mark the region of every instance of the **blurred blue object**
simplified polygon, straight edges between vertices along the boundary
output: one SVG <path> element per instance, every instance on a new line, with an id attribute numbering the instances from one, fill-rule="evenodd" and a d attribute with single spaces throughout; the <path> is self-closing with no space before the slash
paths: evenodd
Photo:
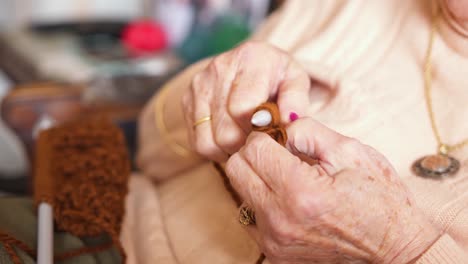
<path id="1" fill-rule="evenodd" d="M 177 40 L 172 42 L 180 57 L 188 64 L 210 56 L 215 55 L 230 49 L 249 37 L 250 34 L 267 15 L 270 4 L 270 0 L 199 0 L 156 0 L 156 6 L 155 18 L 167 27 L 168 35 L 177 35 Z M 171 15 L 163 11 L 172 10 Z M 191 29 L 187 29 L 190 25 Z M 181 37 L 185 35 L 184 39 Z"/>
<path id="2" fill-rule="evenodd" d="M 237 16 L 224 16 L 219 18 L 213 29 L 212 34 L 212 40 L 209 44 L 210 49 L 212 54 L 218 54 L 230 49 L 250 36 L 251 30 L 248 25 L 241 17 Z"/>
<path id="3" fill-rule="evenodd" d="M 249 36 L 251 31 L 248 25 L 241 17 L 233 15 L 220 17 L 212 24 L 208 26 L 201 24 L 196 25 L 189 36 L 177 50 L 180 57 L 190 64 L 206 57 L 212 56 L 223 52 L 232 48 L 244 40 Z"/>

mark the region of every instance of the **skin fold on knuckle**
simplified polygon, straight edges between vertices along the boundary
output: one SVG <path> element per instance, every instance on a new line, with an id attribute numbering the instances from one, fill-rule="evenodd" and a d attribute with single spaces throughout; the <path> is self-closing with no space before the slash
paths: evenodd
<path id="1" fill-rule="evenodd" d="M 292 245 L 296 242 L 304 238 L 301 238 L 301 237 L 296 230 L 292 228 L 287 224 L 279 225 L 281 224 L 277 223 L 277 227 L 272 231 L 272 238 L 278 246 L 278 247 L 282 248 L 286 248 Z"/>
<path id="2" fill-rule="evenodd" d="M 209 158 L 211 159 L 216 157 L 219 156 L 219 149 L 211 138 L 201 137 L 197 137 L 194 142 L 194 149 L 196 153 L 204 157 Z"/>
<path id="3" fill-rule="evenodd" d="M 245 138 L 242 132 L 235 128 L 232 124 L 228 126 L 224 125 L 222 122 L 216 126 L 215 129 L 214 137 L 217 145 L 228 153 L 232 154 L 236 152 L 242 145 L 244 138 Z"/>
<path id="4" fill-rule="evenodd" d="M 239 127 L 243 130 L 246 134 L 252 131 L 250 120 L 256 107 L 268 99 L 268 95 L 265 94 L 264 88 L 258 89 L 252 89 L 251 86 L 246 84 L 251 82 L 255 84 L 254 76 L 244 76 L 242 82 L 244 86 L 235 86 L 230 92 L 226 108 L 228 113 Z M 263 84 L 258 84 L 259 86 L 263 86 Z M 247 80 L 252 78 L 252 81 Z"/>
<path id="5" fill-rule="evenodd" d="M 304 117 L 290 124 L 287 128 L 288 139 L 290 148 L 300 152 L 304 154 L 310 155 L 314 154 L 315 150 L 313 140 L 308 137 L 308 133 L 304 133 L 304 131 L 310 132 L 315 130 L 316 121 L 309 117 Z"/>
<path id="6" fill-rule="evenodd" d="M 205 70 L 194 75 L 191 82 L 190 89 L 192 91 L 188 91 L 193 93 L 191 94 L 196 94 L 197 91 L 202 87 L 203 81 L 205 78 Z"/>
<path id="7" fill-rule="evenodd" d="M 232 67 L 237 65 L 235 58 L 232 57 L 233 53 L 234 52 L 230 51 L 228 52 L 217 56 L 217 57 L 213 58 L 208 67 L 209 70 L 214 74 L 219 77 L 224 76 L 230 72 L 231 72 Z"/>
<path id="8" fill-rule="evenodd" d="M 249 118 L 253 113 L 252 112 L 256 106 L 252 102 L 253 99 L 251 98 L 253 90 L 248 87 L 240 87 L 236 84 L 233 85 L 227 106 L 227 110 L 230 115 L 238 122 L 242 125 L 250 127 Z M 245 78 L 249 78 L 247 75 Z"/>
<path id="9" fill-rule="evenodd" d="M 268 236 L 263 236 L 260 242 L 260 246 L 262 251 L 268 258 L 269 259 L 275 261 L 272 263 L 282 263 L 277 261 L 282 261 L 286 256 L 284 255 L 286 255 L 283 251 L 282 247 L 276 242 L 276 240 Z"/>
<path id="10" fill-rule="evenodd" d="M 316 221 L 319 216 L 322 209 L 321 210 L 322 199 L 321 194 L 317 191 L 313 193 L 305 190 L 302 190 L 295 193 L 291 194 L 288 200 L 290 215 L 295 219 L 299 221 Z"/>

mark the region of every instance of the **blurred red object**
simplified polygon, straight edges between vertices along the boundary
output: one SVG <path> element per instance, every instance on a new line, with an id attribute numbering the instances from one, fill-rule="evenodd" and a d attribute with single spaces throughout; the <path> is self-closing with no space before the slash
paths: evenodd
<path id="1" fill-rule="evenodd" d="M 132 22 L 125 27 L 122 34 L 122 41 L 124 45 L 131 55 L 138 56 L 154 53 L 165 49 L 168 45 L 168 38 L 166 33 L 161 25 L 153 21 L 149 20 L 138 21 Z"/>

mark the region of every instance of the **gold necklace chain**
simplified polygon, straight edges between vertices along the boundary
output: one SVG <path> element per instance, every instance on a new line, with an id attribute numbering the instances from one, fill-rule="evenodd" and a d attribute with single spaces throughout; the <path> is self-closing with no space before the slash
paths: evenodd
<path id="1" fill-rule="evenodd" d="M 432 87 L 432 51 L 436 32 L 438 28 L 439 11 L 438 10 L 432 20 L 432 26 L 430 34 L 430 39 L 425 58 L 424 65 L 424 84 L 425 98 L 426 104 L 428 111 L 432 129 L 435 137 L 438 144 L 438 152 L 445 155 L 452 151 L 463 148 L 464 146 L 468 145 L 468 138 L 458 143 L 452 145 L 443 143 L 439 130 L 436 124 L 434 111 L 433 110 L 431 91 Z"/>

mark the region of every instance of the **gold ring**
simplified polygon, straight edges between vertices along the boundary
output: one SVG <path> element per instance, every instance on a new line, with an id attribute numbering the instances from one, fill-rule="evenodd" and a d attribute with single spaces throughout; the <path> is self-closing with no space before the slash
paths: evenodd
<path id="1" fill-rule="evenodd" d="M 204 117 L 194 122 L 193 127 L 194 128 L 199 125 L 203 123 L 211 120 L 212 119 L 211 116 L 208 116 Z"/>
<path id="2" fill-rule="evenodd" d="M 246 205 L 244 205 L 240 207 L 239 214 L 239 223 L 245 226 L 257 224 L 256 223 L 255 213 L 254 210 Z"/>

